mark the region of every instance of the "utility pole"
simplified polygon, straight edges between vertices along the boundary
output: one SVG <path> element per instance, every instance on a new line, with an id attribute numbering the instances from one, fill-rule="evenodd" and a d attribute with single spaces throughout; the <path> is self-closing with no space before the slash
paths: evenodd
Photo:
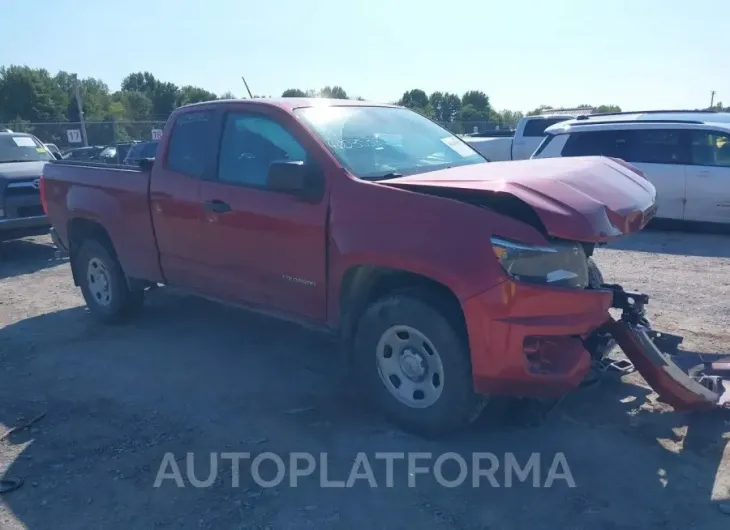
<path id="1" fill-rule="evenodd" d="M 74 93 L 79 115 L 83 143 L 84 147 L 88 147 L 88 142 L 83 110 L 82 102 L 80 94 L 79 85 L 78 80 L 74 86 Z"/>
<path id="2" fill-rule="evenodd" d="M 711 97 L 710 108 L 712 109 L 714 105 L 714 98 L 716 93 L 713 89 L 711 92 Z"/>
<path id="3" fill-rule="evenodd" d="M 249 98 L 253 98 L 252 94 L 245 79 L 246 78 L 242 76 L 242 79 L 248 93 L 249 97 Z"/>

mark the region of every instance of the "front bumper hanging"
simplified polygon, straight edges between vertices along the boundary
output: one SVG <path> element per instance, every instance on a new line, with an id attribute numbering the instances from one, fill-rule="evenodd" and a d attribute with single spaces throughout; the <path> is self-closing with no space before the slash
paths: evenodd
<path id="1" fill-rule="evenodd" d="M 620 285 L 604 284 L 600 288 L 613 290 L 613 307 L 622 311 L 619 318 L 612 318 L 601 328 L 601 332 L 610 334 L 652 389 L 657 392 L 660 400 L 680 411 L 684 411 L 720 407 L 730 408 L 730 355 L 725 356 L 684 352 L 677 349 L 683 338 L 653 331 L 643 311 L 649 299 L 647 294 L 625 291 Z"/>

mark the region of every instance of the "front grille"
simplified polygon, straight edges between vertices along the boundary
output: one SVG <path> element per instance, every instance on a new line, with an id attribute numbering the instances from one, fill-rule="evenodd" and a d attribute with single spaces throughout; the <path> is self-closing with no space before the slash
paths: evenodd
<path id="1" fill-rule="evenodd" d="M 42 205 L 37 205 L 33 206 L 17 207 L 17 217 L 22 218 L 40 216 L 44 215 L 44 211 Z"/>

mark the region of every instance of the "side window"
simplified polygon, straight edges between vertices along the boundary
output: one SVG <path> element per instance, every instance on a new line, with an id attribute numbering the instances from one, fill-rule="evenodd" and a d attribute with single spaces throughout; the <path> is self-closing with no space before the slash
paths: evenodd
<path id="1" fill-rule="evenodd" d="M 686 140 L 683 144 L 684 135 L 681 130 L 661 129 L 632 130 L 629 153 L 626 161 L 634 163 L 679 164 L 687 164 L 686 150 Z"/>
<path id="2" fill-rule="evenodd" d="M 628 152 L 629 140 L 627 131 L 620 131 L 606 131 L 584 132 L 574 133 L 570 135 L 561 153 L 563 157 L 584 156 L 604 156 L 617 158 L 626 160 L 628 156 Z"/>
<path id="3" fill-rule="evenodd" d="M 207 154 L 210 137 L 211 112 L 191 112 L 180 115 L 172 129 L 168 148 L 166 166 L 171 171 L 198 178 L 202 177 L 205 171 Z"/>
<path id="4" fill-rule="evenodd" d="M 244 113 L 231 113 L 227 116 L 219 154 L 218 177 L 219 181 L 265 188 L 270 164 L 277 161 L 306 161 L 307 153 L 301 145 L 287 130 L 274 120 L 266 117 Z"/>
<path id="5" fill-rule="evenodd" d="M 141 151 L 141 156 L 144 158 L 153 158 L 156 156 L 156 152 L 158 144 L 158 142 L 151 142 L 144 145 Z"/>
<path id="6" fill-rule="evenodd" d="M 717 132 L 707 131 L 692 131 L 691 142 L 691 149 L 692 165 L 730 167 L 730 135 Z"/>
<path id="7" fill-rule="evenodd" d="M 550 118 L 540 119 L 542 118 L 527 120 L 523 133 L 523 137 L 541 137 L 545 135 L 545 129 L 552 125 L 571 119 L 568 117 L 563 118 Z"/>

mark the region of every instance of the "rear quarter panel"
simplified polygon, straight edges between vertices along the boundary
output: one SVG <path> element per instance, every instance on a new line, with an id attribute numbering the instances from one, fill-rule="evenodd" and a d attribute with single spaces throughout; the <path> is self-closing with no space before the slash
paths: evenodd
<path id="1" fill-rule="evenodd" d="M 124 271 L 129 277 L 154 281 L 163 281 L 159 266 L 157 248 L 150 215 L 148 197 L 149 173 L 134 168 L 126 169 L 92 167 L 77 165 L 64 165 L 51 162 L 45 166 L 44 177 L 49 220 L 63 241 L 68 242 L 68 230 L 70 222 L 75 219 L 83 219 L 98 223 L 107 231 Z"/>

